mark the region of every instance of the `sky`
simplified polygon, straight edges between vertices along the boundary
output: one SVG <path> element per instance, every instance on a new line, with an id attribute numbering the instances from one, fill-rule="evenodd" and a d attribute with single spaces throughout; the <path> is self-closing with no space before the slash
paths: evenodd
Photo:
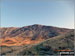
<path id="1" fill-rule="evenodd" d="M 21 27 L 35 24 L 39 24 L 44 25 L 53 26 L 67 28 L 72 28 L 70 29 L 74 28 L 74 2 L 72 0 L 68 1 L 70 0 L 2 0 L 1 3 L 1 27 Z"/>

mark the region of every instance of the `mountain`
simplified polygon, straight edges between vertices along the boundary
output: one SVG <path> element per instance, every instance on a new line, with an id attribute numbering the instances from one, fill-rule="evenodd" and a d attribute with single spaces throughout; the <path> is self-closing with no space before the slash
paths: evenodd
<path id="1" fill-rule="evenodd" d="M 52 38 L 59 35 L 65 34 L 73 29 L 60 28 L 58 27 L 48 26 L 36 24 L 33 25 L 21 27 L 12 27 L 4 28 L 0 28 L 1 37 L 0 41 L 3 43 L 0 45 L 7 46 L 14 46 L 18 45 L 16 46 L 27 44 L 33 44 L 40 43 L 42 41 L 46 40 L 50 38 Z"/>
<path id="2" fill-rule="evenodd" d="M 15 55 L 25 55 L 36 56 L 37 55 L 38 56 L 43 55 L 41 56 L 46 55 L 44 56 L 48 55 L 49 56 L 54 54 L 55 55 L 59 53 L 60 52 L 55 51 L 58 50 L 67 50 L 74 51 L 74 30 L 71 30 L 71 31 L 63 35 L 55 36 L 54 38 L 50 38 L 37 44 L 30 45 L 16 46 L 7 46 L 9 47 L 3 46 L 1 50 L 2 50 L 0 53 L 3 55 L 8 55 L 6 56 Z M 73 56 L 73 55 L 72 54 L 72 56 Z"/>

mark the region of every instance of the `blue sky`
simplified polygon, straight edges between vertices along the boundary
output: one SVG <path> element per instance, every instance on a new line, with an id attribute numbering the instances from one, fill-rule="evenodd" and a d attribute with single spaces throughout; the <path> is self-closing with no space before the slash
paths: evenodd
<path id="1" fill-rule="evenodd" d="M 33 0 L 2 0 L 1 5 L 1 27 L 21 27 L 29 25 L 38 24 L 47 25 L 60 27 L 67 28 L 74 28 L 74 6 L 72 5 L 74 5 L 72 0 L 68 1 L 70 0 L 60 0 L 62 1 L 56 0 L 53 1 L 49 0 L 35 0 L 37 1 Z"/>

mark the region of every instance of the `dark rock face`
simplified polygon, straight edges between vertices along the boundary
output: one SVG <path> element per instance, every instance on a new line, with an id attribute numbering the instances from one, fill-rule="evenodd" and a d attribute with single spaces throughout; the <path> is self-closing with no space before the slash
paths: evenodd
<path id="1" fill-rule="evenodd" d="M 7 28 L 0 28 L 1 36 L 2 38 L 9 37 L 21 37 L 25 38 L 28 37 L 32 40 L 35 40 L 39 38 L 39 37 L 43 39 L 46 39 L 57 36 L 61 34 L 64 34 L 70 31 L 70 29 L 61 28 L 50 26 L 40 25 L 36 24 L 34 25 L 26 26 L 18 28 L 13 27 Z"/>

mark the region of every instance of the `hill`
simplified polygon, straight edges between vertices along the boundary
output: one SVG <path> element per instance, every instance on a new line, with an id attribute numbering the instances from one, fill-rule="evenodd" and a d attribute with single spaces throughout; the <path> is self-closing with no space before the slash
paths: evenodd
<path id="1" fill-rule="evenodd" d="M 26 44 L 33 44 L 40 43 L 40 42 L 48 39 L 56 36 L 64 34 L 70 31 L 71 29 L 62 28 L 50 26 L 48 26 L 42 25 L 36 24 L 33 25 L 21 27 L 12 27 L 4 28 L 0 28 L 1 37 L 0 41 L 2 42 L 1 45 L 4 46 L 20 46 Z"/>

